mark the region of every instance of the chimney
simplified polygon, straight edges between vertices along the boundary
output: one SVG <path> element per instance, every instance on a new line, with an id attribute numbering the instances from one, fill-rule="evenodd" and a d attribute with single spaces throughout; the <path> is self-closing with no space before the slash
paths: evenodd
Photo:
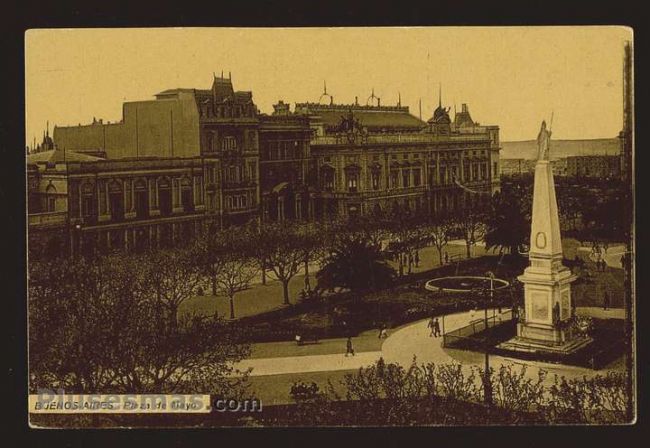
<path id="1" fill-rule="evenodd" d="M 467 113 L 468 111 L 467 105 L 468 104 L 464 103 L 462 105 L 462 111 L 463 113 Z"/>

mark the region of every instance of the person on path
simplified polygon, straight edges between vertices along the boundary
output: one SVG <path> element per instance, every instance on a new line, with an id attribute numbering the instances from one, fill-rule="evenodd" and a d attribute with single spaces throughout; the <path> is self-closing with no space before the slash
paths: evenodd
<path id="1" fill-rule="evenodd" d="M 439 320 L 437 317 L 434 322 L 434 337 L 442 336 L 441 335 Z"/>
<path id="2" fill-rule="evenodd" d="M 444 256 L 445 264 L 448 264 L 449 262 L 449 256 L 447 252 L 445 250 Z"/>
<path id="3" fill-rule="evenodd" d="M 436 318 L 432 317 L 431 318 L 429 321 L 427 326 L 431 329 L 429 337 L 435 337 L 435 319 Z"/>
<path id="4" fill-rule="evenodd" d="M 354 351 L 351 337 L 348 337 L 346 343 L 346 352 L 345 356 L 347 357 L 351 354 L 353 356 L 355 355 Z"/>
<path id="5" fill-rule="evenodd" d="M 386 324 L 382 324 L 380 328 L 380 330 L 378 336 L 379 339 L 386 338 L 388 337 Z"/>
<path id="6" fill-rule="evenodd" d="M 608 309 L 610 305 L 610 299 L 609 295 L 607 291 L 605 291 L 603 301 L 603 308 L 605 311 L 608 310 Z"/>

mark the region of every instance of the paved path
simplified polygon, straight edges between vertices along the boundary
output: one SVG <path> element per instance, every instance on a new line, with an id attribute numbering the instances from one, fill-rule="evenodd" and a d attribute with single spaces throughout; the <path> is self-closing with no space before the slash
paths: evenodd
<path id="1" fill-rule="evenodd" d="M 382 351 L 376 351 L 372 352 L 361 352 L 347 357 L 343 354 L 336 354 L 288 357 L 284 357 L 249 359 L 244 360 L 236 364 L 236 368 L 241 371 L 245 371 L 252 367 L 251 376 L 256 376 L 301 373 L 347 370 L 354 370 L 374 364 L 382 355 Z"/>
<path id="2" fill-rule="evenodd" d="M 251 369 L 251 376 L 257 376 L 359 369 L 373 364 L 382 356 L 386 362 L 398 363 L 407 367 L 415 357 L 418 363 L 461 363 L 468 373 L 474 367 L 483 365 L 484 357 L 483 353 L 442 348 L 442 338 L 430 338 L 430 330 L 427 326 L 429 320 L 423 320 L 406 326 L 393 332 L 385 341 L 380 351 L 357 353 L 355 357 L 337 354 L 249 359 L 239 362 L 234 366 L 241 371 Z M 553 373 L 569 378 L 595 375 L 595 370 L 578 367 L 520 360 L 491 355 L 490 362 L 493 369 L 503 365 L 512 365 L 516 367 L 527 366 L 526 376 L 536 379 L 541 368 L 548 373 L 547 382 L 553 382 Z M 466 325 L 473 320 L 482 317 L 482 313 L 474 311 L 445 315 L 443 331 L 448 332 Z M 580 315 L 623 319 L 623 309 L 613 309 L 605 311 L 600 308 L 579 308 L 575 311 Z M 622 368 L 622 362 L 618 361 L 608 366 L 603 370 L 616 370 Z M 495 310 L 489 310 L 489 315 L 498 314 Z"/>
<path id="3" fill-rule="evenodd" d="M 415 355 L 418 363 L 425 363 L 432 362 L 437 364 L 454 362 L 462 364 L 464 369 L 468 374 L 472 367 L 484 366 L 484 353 L 463 350 L 442 348 L 442 338 L 430 338 L 426 320 L 413 324 L 394 334 L 386 340 L 382 348 L 383 357 L 386 362 L 394 362 L 403 365 L 409 365 Z M 492 368 L 498 368 L 502 365 L 512 365 L 518 369 L 525 365 L 527 367 L 526 376 L 533 379 L 537 379 L 540 369 L 549 373 L 546 378 L 547 383 L 552 383 L 554 374 L 571 378 L 594 375 L 597 371 L 579 367 L 531 361 L 525 361 L 500 356 L 490 355 L 490 364 Z M 459 328 L 468 324 L 472 319 L 480 317 L 478 312 L 474 317 L 472 311 L 445 316 L 445 332 Z M 594 315 L 603 310 L 596 308 L 577 308 L 576 312 L 580 315 Z M 616 370 L 622 367 L 622 362 L 614 362 L 603 370 Z M 619 311 L 622 319 L 622 310 L 614 310 Z"/>

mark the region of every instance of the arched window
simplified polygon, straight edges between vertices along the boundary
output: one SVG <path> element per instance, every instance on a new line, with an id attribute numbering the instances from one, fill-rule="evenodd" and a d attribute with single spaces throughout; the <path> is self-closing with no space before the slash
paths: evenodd
<path id="1" fill-rule="evenodd" d="M 57 191 L 54 185 L 51 184 L 47 186 L 46 191 L 46 211 L 48 212 L 52 212 L 56 211 L 56 201 Z"/>
<path id="2" fill-rule="evenodd" d="M 92 216 L 96 214 L 95 209 L 95 204 L 94 185 L 88 182 L 81 185 L 82 207 L 82 216 L 87 217 Z"/>

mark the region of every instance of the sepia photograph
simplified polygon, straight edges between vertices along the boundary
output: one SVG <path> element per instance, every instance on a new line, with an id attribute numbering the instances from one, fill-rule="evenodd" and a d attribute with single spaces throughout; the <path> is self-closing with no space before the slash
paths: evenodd
<path id="1" fill-rule="evenodd" d="M 408 427 L 631 425 L 638 419 L 635 297 L 634 40 L 632 28 L 620 26 L 423 27 L 169 28 L 85 28 L 29 29 L 24 33 L 25 117 L 25 187 L 28 422 L 31 428 Z"/>

